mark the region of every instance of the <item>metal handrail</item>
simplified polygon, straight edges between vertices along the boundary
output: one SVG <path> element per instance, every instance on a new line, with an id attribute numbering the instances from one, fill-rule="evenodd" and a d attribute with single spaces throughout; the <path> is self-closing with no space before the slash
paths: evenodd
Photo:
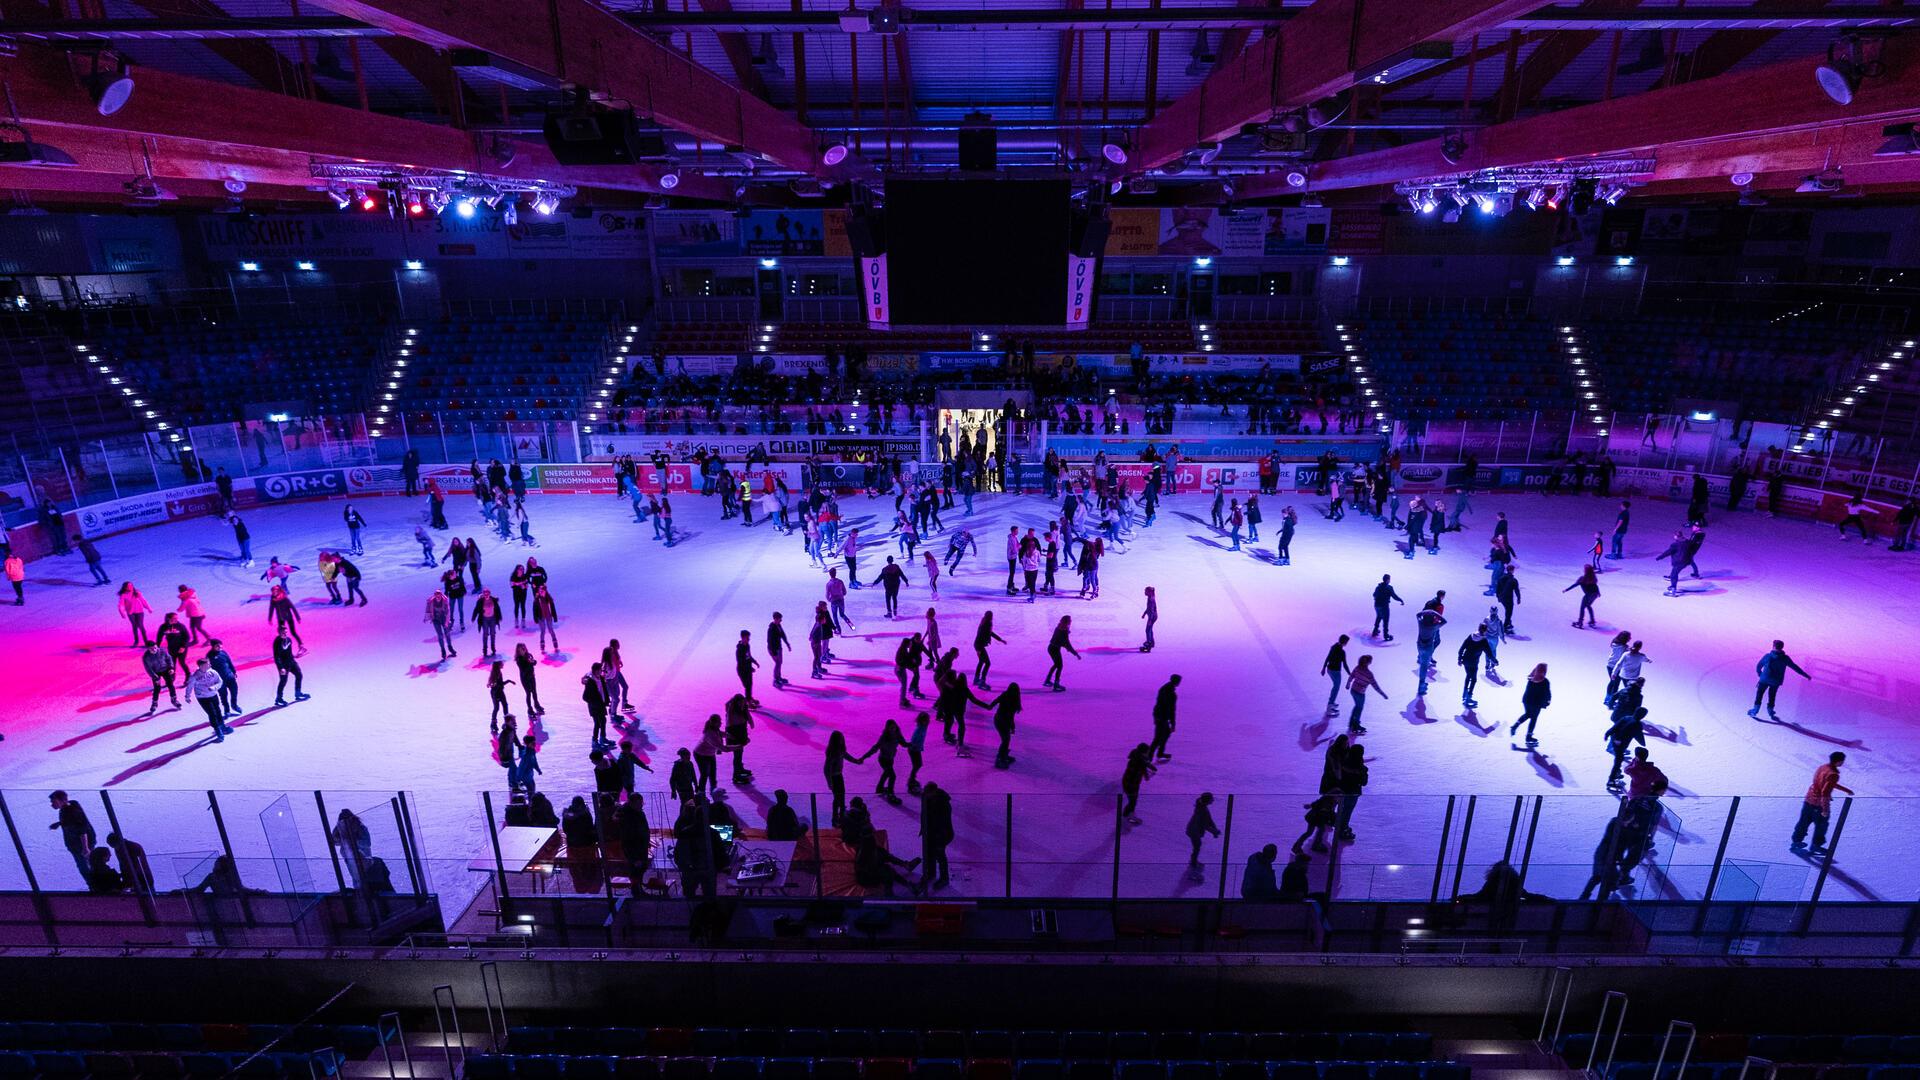
<path id="1" fill-rule="evenodd" d="M 391 1047 L 394 1043 L 399 1046 L 403 1062 L 406 1068 L 405 1077 L 412 1078 L 414 1073 L 409 1050 L 406 1043 L 404 1029 L 398 1012 L 390 1012 L 380 1015 L 375 1026 L 380 1047 L 386 1064 L 389 1080 L 396 1080 L 397 1075 L 394 1071 Z M 392 1026 L 391 1043 L 388 1031 L 388 1023 L 390 1019 Z"/>
<path id="2" fill-rule="evenodd" d="M 1540 1027 L 1535 1040 L 1537 1046 L 1545 1052 L 1557 1043 L 1563 1027 L 1567 1007 L 1570 1002 L 1573 985 L 1573 969 L 1566 967 L 1554 967 L 1550 973 Z M 1554 1020 L 1553 1034 L 1550 1040 L 1547 1035 L 1548 1017 L 1554 1017 L 1554 1004 L 1557 995 L 1560 1001 L 1560 1009 Z"/>
<path id="3" fill-rule="evenodd" d="M 1587 1062 L 1583 1069 L 1584 1074 L 1596 1080 L 1604 1075 L 1612 1068 L 1628 1005 L 1627 994 L 1619 991 L 1608 991 L 1604 996 Z M 1616 999 L 1619 1003 L 1619 1012 L 1616 1018 L 1607 1056 L 1599 1071 L 1595 1071 L 1593 1066 L 1598 1054 L 1598 1049 L 1607 1018 Z"/>
<path id="4" fill-rule="evenodd" d="M 1662 1070 L 1672 1042 L 1677 1032 L 1681 1029 L 1685 1030 L 1686 1042 L 1678 1066 L 1672 1080 L 1683 1080 L 1688 1065 L 1697 1039 L 1697 1029 L 1693 1023 L 1675 1020 L 1670 1022 L 1661 1043 L 1661 1048 L 1655 1064 L 1653 1075 L 1654 1080 L 1665 1080 Z"/>
<path id="5" fill-rule="evenodd" d="M 460 1027 L 454 990 L 450 984 L 442 984 L 433 988 L 433 1001 L 435 1020 L 438 1027 L 446 1060 L 450 1073 L 454 1073 L 454 1050 L 458 1047 L 460 1068 L 464 1069 L 466 1062 L 464 1039 Z M 453 1041 L 448 1042 L 446 1028 L 449 1015 L 453 1026 Z M 445 994 L 444 1014 L 441 997 L 442 990 Z"/>
<path id="6" fill-rule="evenodd" d="M 496 961 L 486 961 L 480 965 L 480 980 L 483 994 L 491 1044 L 494 1052 L 501 1052 L 507 1048 L 508 1034 L 504 990 L 500 980 L 498 965 Z M 498 1020 L 496 1029 L 496 1009 Z"/>

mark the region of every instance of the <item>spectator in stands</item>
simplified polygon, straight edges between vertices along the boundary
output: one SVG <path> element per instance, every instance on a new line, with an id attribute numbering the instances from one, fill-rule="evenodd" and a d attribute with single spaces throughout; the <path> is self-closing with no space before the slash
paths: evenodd
<path id="1" fill-rule="evenodd" d="M 137 893 L 149 894 L 154 890 L 155 880 L 152 869 L 143 846 L 122 836 L 117 832 L 110 832 L 106 838 L 107 845 L 112 850 L 119 865 L 118 871 L 126 887 Z"/>
<path id="2" fill-rule="evenodd" d="M 51 500 L 43 500 L 40 507 L 39 518 L 53 555 L 65 555 L 69 553 L 68 536 L 64 517 Z"/>
<path id="3" fill-rule="evenodd" d="M 116 894 L 126 892 L 127 886 L 123 878 L 111 865 L 111 853 L 106 847 L 95 847 L 90 854 L 83 874 L 89 892 L 99 894 Z"/>
<path id="4" fill-rule="evenodd" d="M 209 893 L 216 897 L 229 897 L 243 894 L 264 895 L 266 890 L 244 886 L 233 857 L 223 854 L 216 857 L 208 872 L 199 882 L 185 887 L 184 891 L 191 893 Z"/>
<path id="5" fill-rule="evenodd" d="M 1488 906 L 1489 927 L 1495 929 L 1510 929 L 1517 920 L 1519 905 L 1524 902 L 1551 901 L 1550 897 L 1526 891 L 1519 873 L 1504 859 L 1489 867 L 1481 888 L 1472 893 L 1455 896 L 1454 904 L 1464 907 L 1482 902 Z"/>
<path id="6" fill-rule="evenodd" d="M 73 858 L 77 869 L 84 880 L 90 872 L 89 861 L 96 834 L 83 808 L 77 803 L 72 801 L 63 789 L 50 792 L 49 801 L 57 816 L 55 821 L 48 826 L 49 830 L 59 829 L 64 846 Z"/>
<path id="7" fill-rule="evenodd" d="M 1281 894 L 1274 867 L 1278 856 L 1278 846 L 1270 843 L 1255 852 L 1248 858 L 1241 883 L 1241 895 L 1243 899 L 1259 901 L 1281 900 Z"/>

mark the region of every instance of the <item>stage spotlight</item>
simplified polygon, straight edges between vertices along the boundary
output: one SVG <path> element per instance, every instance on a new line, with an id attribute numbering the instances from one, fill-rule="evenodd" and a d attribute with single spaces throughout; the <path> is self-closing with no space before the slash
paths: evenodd
<path id="1" fill-rule="evenodd" d="M 1420 212 L 1422 204 L 1420 193 L 1417 191 L 1410 191 L 1406 193 L 1409 209 L 1417 213 Z"/>
<path id="2" fill-rule="evenodd" d="M 680 173 L 676 170 L 663 173 L 659 178 L 659 186 L 664 190 L 671 190 L 679 186 L 681 180 Z"/>
<path id="3" fill-rule="evenodd" d="M 1464 134 L 1456 131 L 1445 133 L 1440 149 L 1441 155 L 1446 162 L 1451 165 L 1458 165 L 1467 148 L 1467 141 Z"/>
<path id="4" fill-rule="evenodd" d="M 422 216 L 426 211 L 426 207 L 418 193 L 408 195 L 406 203 L 406 210 L 409 216 Z"/>
<path id="5" fill-rule="evenodd" d="M 507 201 L 501 212 L 502 225 L 510 227 L 518 224 L 518 215 L 517 202 Z"/>
<path id="6" fill-rule="evenodd" d="M 436 190 L 428 192 L 425 198 L 426 205 L 437 214 L 442 214 L 448 207 L 451 201 L 449 196 L 446 192 Z"/>
<path id="7" fill-rule="evenodd" d="M 1615 183 L 1596 191 L 1596 197 L 1609 206 L 1617 205 L 1618 201 L 1622 198 L 1628 189 L 1623 185 Z"/>
<path id="8" fill-rule="evenodd" d="M 551 215 L 558 209 L 559 199 L 550 193 L 540 192 L 535 195 L 532 204 L 534 211 L 543 216 Z"/>
<path id="9" fill-rule="evenodd" d="M 130 72 L 130 66 L 123 63 L 121 70 L 116 74 L 96 72 L 91 81 L 89 89 L 90 96 L 99 115 L 112 116 L 126 106 L 136 86 Z"/>
<path id="10" fill-rule="evenodd" d="M 1303 171 L 1297 169 L 1289 170 L 1285 175 L 1285 180 L 1290 187 L 1299 188 L 1305 186 L 1308 180 L 1307 175 Z"/>
<path id="11" fill-rule="evenodd" d="M 1538 211 L 1546 201 L 1547 193 L 1543 187 L 1537 186 L 1530 190 L 1525 199 L 1525 205 L 1531 210 Z"/>
<path id="12" fill-rule="evenodd" d="M 1111 163 L 1124 166 L 1129 160 L 1126 150 L 1117 143 L 1105 143 L 1102 148 L 1102 155 Z"/>
<path id="13" fill-rule="evenodd" d="M 1549 210 L 1558 210 L 1565 201 L 1570 190 L 1566 183 L 1557 185 L 1547 200 L 1546 205 Z"/>
<path id="14" fill-rule="evenodd" d="M 455 205 L 456 212 L 459 217 L 464 219 L 473 218 L 478 205 L 472 197 L 462 197 Z"/>
<path id="15" fill-rule="evenodd" d="M 1862 57 L 1861 40 L 1854 35 L 1829 44 L 1827 61 L 1816 68 L 1815 75 L 1818 86 L 1835 103 L 1843 106 L 1851 104 L 1863 78 L 1879 74 L 1880 63 L 1866 63 Z M 1844 47 L 1844 53 L 1836 56 L 1836 47 Z"/>
<path id="16" fill-rule="evenodd" d="M 1431 215 L 1439 207 L 1435 191 L 1427 190 L 1422 196 L 1417 210 L 1424 215 Z"/>
<path id="17" fill-rule="evenodd" d="M 1496 208 L 1496 199 L 1493 195 L 1482 193 L 1473 196 L 1476 205 L 1480 213 L 1491 215 Z"/>
<path id="18" fill-rule="evenodd" d="M 827 148 L 822 156 L 823 164 L 829 167 L 836 166 L 843 162 L 849 155 L 848 147 L 843 144 L 836 144 Z"/>
<path id="19" fill-rule="evenodd" d="M 328 188 L 326 194 L 334 203 L 339 210 L 346 210 L 352 203 L 352 197 L 346 192 L 333 188 Z"/>
<path id="20" fill-rule="evenodd" d="M 356 192 L 355 200 L 360 210 L 370 212 L 378 208 L 378 200 L 376 196 L 364 190 Z"/>

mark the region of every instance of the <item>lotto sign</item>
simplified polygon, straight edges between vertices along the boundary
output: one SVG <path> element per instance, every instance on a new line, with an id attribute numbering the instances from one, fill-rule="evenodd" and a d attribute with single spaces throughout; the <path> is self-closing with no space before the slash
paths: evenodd
<path id="1" fill-rule="evenodd" d="M 347 493 L 346 475 L 340 470 L 322 470 L 261 476 L 255 479 L 256 491 L 262 501 L 280 501 L 294 499 L 338 496 Z"/>

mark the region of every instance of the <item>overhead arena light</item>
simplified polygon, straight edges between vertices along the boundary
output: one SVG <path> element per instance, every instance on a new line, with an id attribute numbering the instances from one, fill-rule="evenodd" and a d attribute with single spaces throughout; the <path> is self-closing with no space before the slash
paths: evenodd
<path id="1" fill-rule="evenodd" d="M 1221 145 L 1217 142 L 1201 144 L 1197 149 L 1196 159 L 1200 165 L 1211 165 L 1218 157 L 1221 151 Z"/>
<path id="2" fill-rule="evenodd" d="M 1375 63 L 1358 69 L 1355 73 L 1357 81 L 1385 84 L 1399 81 L 1419 72 L 1451 60 L 1453 56 L 1453 44 L 1447 41 L 1430 41 L 1418 43 Z"/>
<path id="3" fill-rule="evenodd" d="M 455 210 L 458 217 L 468 219 L 473 217 L 477 208 L 477 201 L 471 197 L 462 197 L 455 205 Z"/>
<path id="4" fill-rule="evenodd" d="M 363 189 L 356 192 L 355 201 L 361 211 L 370 212 L 378 208 L 378 198 L 371 193 Z"/>
<path id="5" fill-rule="evenodd" d="M 829 167 L 836 166 L 846 160 L 850 153 L 848 147 L 843 144 L 834 144 L 825 150 L 822 158 L 823 164 Z"/>
<path id="6" fill-rule="evenodd" d="M 560 199 L 550 193 L 540 192 L 535 195 L 532 202 L 532 207 L 536 213 L 546 217 L 557 211 Z"/>
<path id="7" fill-rule="evenodd" d="M 1815 78 L 1820 89 L 1838 105 L 1850 105 L 1863 79 L 1881 74 L 1884 68 L 1878 60 L 1868 61 L 1864 59 L 1862 39 L 1856 35 L 1850 35 L 1829 44 L 1826 62 L 1815 68 Z"/>
<path id="8" fill-rule="evenodd" d="M 1290 187 L 1299 188 L 1306 185 L 1308 178 L 1305 172 L 1297 169 L 1293 170 L 1289 170 L 1285 175 L 1285 180 Z"/>
<path id="9" fill-rule="evenodd" d="M 1544 188 L 1536 186 L 1529 191 L 1524 201 L 1528 209 L 1538 211 L 1546 201 L 1548 195 Z"/>
<path id="10" fill-rule="evenodd" d="M 1111 163 L 1124 166 L 1129 160 L 1126 150 L 1120 144 L 1108 142 L 1102 146 L 1102 156 Z"/>
<path id="11" fill-rule="evenodd" d="M 353 202 L 352 198 L 347 192 L 333 188 L 328 188 L 326 194 L 339 210 L 346 210 Z"/>
<path id="12" fill-rule="evenodd" d="M 112 116 L 126 106 L 135 88 L 135 84 L 130 72 L 132 67 L 123 61 L 118 73 L 98 71 L 99 58 L 96 54 L 95 61 L 96 69 L 90 81 L 89 90 L 90 97 L 99 115 Z"/>
<path id="13" fill-rule="evenodd" d="M 671 190 L 679 186 L 681 178 L 677 169 L 661 174 L 658 181 L 661 188 L 667 190 Z"/>

